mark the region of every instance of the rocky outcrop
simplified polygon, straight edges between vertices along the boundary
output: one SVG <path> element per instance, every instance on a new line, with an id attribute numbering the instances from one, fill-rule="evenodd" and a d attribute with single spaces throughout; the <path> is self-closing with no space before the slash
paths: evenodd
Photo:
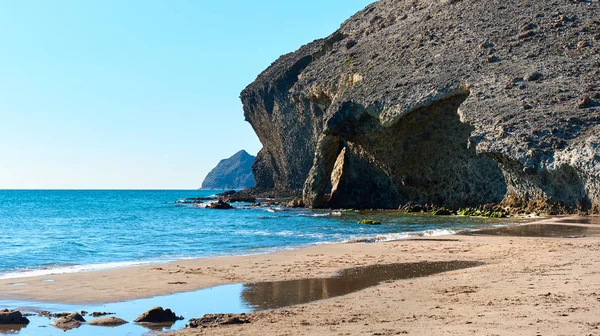
<path id="1" fill-rule="evenodd" d="M 279 194 L 303 194 L 304 203 L 311 207 L 395 208 L 408 203 L 450 208 L 475 207 L 490 203 L 500 204 L 509 211 L 571 212 L 600 210 L 600 42 L 600 5 L 597 1 L 441 0 L 380 0 L 349 19 L 332 36 L 315 41 L 276 61 L 241 93 L 245 116 L 264 145 L 253 166 L 257 188 Z"/>
<path id="2" fill-rule="evenodd" d="M 202 184 L 202 189 L 213 190 L 243 189 L 250 188 L 255 186 L 254 177 L 252 173 L 252 166 L 255 160 L 255 157 L 242 150 L 227 159 L 221 160 L 215 168 L 207 175 Z"/>

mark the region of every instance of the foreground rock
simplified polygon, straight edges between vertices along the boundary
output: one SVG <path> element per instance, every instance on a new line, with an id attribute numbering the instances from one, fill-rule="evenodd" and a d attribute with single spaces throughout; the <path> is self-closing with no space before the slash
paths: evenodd
<path id="1" fill-rule="evenodd" d="M 216 167 L 207 175 L 202 184 L 202 189 L 214 190 L 235 189 L 242 189 L 254 187 L 255 183 L 253 174 L 252 173 L 252 164 L 254 163 L 255 157 L 242 150 L 227 159 L 220 161 Z"/>
<path id="2" fill-rule="evenodd" d="M 455 1 L 421 0 L 410 1 L 382 0 L 371 5 L 348 20 L 329 37 L 315 41 L 279 59 L 241 93 L 245 116 L 264 145 L 253 166 L 257 191 L 270 190 L 277 195 L 303 194 L 305 206 L 343 208 L 395 208 L 410 202 L 454 209 L 501 203 L 504 209 L 550 213 L 600 210 L 600 74 L 598 55 L 600 51 L 600 3 L 596 1 L 571 1 L 469 0 Z"/>
<path id="3" fill-rule="evenodd" d="M 205 314 L 202 318 L 196 319 L 191 319 L 189 324 L 185 328 L 202 328 L 214 326 L 225 325 L 246 324 L 251 322 L 250 318 L 245 314 Z"/>
<path id="4" fill-rule="evenodd" d="M 122 319 L 115 317 L 104 317 L 106 318 L 101 318 L 90 321 L 88 324 L 93 326 L 97 326 L 112 327 L 119 326 L 125 324 L 129 323 L 128 322 Z"/>
<path id="5" fill-rule="evenodd" d="M 5 310 L 0 310 L 0 325 L 26 325 L 30 322 L 27 318 L 23 316 L 21 312 L 12 310 L 4 309 Z"/>
<path id="6" fill-rule="evenodd" d="M 64 330 L 69 330 L 73 329 L 78 328 L 82 325 L 81 324 L 86 322 L 86 320 L 78 313 L 72 313 L 72 314 L 58 318 L 58 319 L 52 322 L 52 325 L 56 327 L 57 328 Z"/>
<path id="7" fill-rule="evenodd" d="M 184 319 L 182 317 L 178 316 L 173 312 L 169 309 L 166 310 L 161 307 L 155 307 L 147 311 L 142 314 L 135 319 L 134 322 L 139 323 L 162 323 L 173 322 Z"/>

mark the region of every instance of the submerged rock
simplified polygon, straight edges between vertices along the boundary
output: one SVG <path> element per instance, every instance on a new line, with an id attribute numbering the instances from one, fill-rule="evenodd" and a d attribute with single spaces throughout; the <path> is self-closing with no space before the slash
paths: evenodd
<path id="1" fill-rule="evenodd" d="M 161 307 L 155 307 L 147 311 L 142 314 L 135 319 L 134 322 L 141 323 L 158 323 L 173 322 L 184 319 L 182 317 L 177 315 L 169 309 L 164 309 Z"/>
<path id="2" fill-rule="evenodd" d="M 106 317 L 104 318 L 99 318 L 91 321 L 87 324 L 94 326 L 101 326 L 110 327 L 119 326 L 125 324 L 129 323 L 128 322 L 122 319 L 115 317 Z"/>
<path id="3" fill-rule="evenodd" d="M 213 326 L 224 325 L 244 324 L 251 323 L 250 318 L 245 314 L 205 314 L 202 318 L 196 319 L 191 319 L 189 324 L 185 328 L 201 328 Z"/>
<path id="4" fill-rule="evenodd" d="M 30 320 L 23 316 L 23 315 L 20 311 L 4 309 L 5 310 L 0 310 L 0 325 L 25 325 L 29 324 Z"/>
<path id="5" fill-rule="evenodd" d="M 600 207 L 600 105 L 600 71 L 598 63 L 600 25 L 592 24 L 600 15 L 600 4 L 596 1 L 571 1 L 469 0 L 455 1 L 421 0 L 409 1 L 379 0 L 343 23 L 339 30 L 278 59 L 241 93 L 245 116 L 264 145 L 253 166 L 257 190 L 278 196 L 303 194 L 305 206 L 339 208 L 395 208 L 410 202 L 454 209 L 501 203 L 507 210 L 580 211 L 599 211 Z"/>

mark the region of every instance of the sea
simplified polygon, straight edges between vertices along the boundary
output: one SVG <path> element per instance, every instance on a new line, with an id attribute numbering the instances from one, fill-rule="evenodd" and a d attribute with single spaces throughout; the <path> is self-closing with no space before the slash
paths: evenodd
<path id="1" fill-rule="evenodd" d="M 167 262 L 183 259 L 217 256 L 258 254 L 324 244 L 358 241 L 369 242 L 397 240 L 413 237 L 447 235 L 462 231 L 509 224 L 488 219 L 404 214 L 394 211 L 321 210 L 294 209 L 281 206 L 254 207 L 247 203 L 234 203 L 235 210 L 214 210 L 191 204 L 181 204 L 176 201 L 188 198 L 212 196 L 222 191 L 186 190 L 0 190 L 0 279 L 79 272 Z M 362 225 L 357 223 L 365 218 L 380 221 L 382 225 Z"/>

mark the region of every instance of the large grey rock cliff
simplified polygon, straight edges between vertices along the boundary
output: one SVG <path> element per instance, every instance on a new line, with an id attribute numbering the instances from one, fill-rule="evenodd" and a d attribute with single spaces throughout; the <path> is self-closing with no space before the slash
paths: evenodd
<path id="1" fill-rule="evenodd" d="M 508 209 L 556 212 L 599 211 L 600 203 L 600 6 L 597 0 L 380 0 L 347 20 L 332 36 L 315 41 L 276 61 L 241 93 L 245 116 L 264 145 L 253 167 L 258 189 L 287 194 L 303 194 L 305 205 L 317 207 L 395 208 L 409 202 L 457 208 L 497 202 Z"/>
<path id="2" fill-rule="evenodd" d="M 256 158 L 243 150 L 238 152 L 228 159 L 221 160 L 215 168 L 209 172 L 202 184 L 202 189 L 215 190 L 219 190 L 242 189 L 254 187 L 255 183 L 252 171 L 252 166 Z"/>

